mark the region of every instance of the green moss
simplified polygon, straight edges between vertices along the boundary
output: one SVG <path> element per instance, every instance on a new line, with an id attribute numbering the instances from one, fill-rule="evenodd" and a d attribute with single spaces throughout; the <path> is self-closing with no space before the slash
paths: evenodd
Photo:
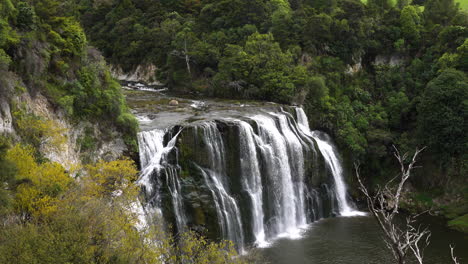
<path id="1" fill-rule="evenodd" d="M 183 178 L 188 178 L 190 175 L 189 171 L 186 169 L 182 169 L 180 172 L 180 176 Z"/>
<path id="2" fill-rule="evenodd" d="M 468 214 L 466 214 L 464 215 L 459 217 L 452 220 L 448 222 L 448 226 L 453 229 L 466 233 L 468 233 Z"/>
<path id="3" fill-rule="evenodd" d="M 417 203 L 421 203 L 429 207 L 434 204 L 431 195 L 428 193 L 416 193 L 418 194 L 414 195 L 414 198 Z"/>
<path id="4" fill-rule="evenodd" d="M 185 144 L 179 142 L 178 147 L 180 151 L 180 158 L 179 162 L 181 166 L 181 167 L 185 169 L 183 170 L 181 175 L 186 176 L 190 175 L 189 171 L 191 166 L 191 161 L 194 160 L 194 153 L 193 148 L 188 145 L 190 144 Z"/>

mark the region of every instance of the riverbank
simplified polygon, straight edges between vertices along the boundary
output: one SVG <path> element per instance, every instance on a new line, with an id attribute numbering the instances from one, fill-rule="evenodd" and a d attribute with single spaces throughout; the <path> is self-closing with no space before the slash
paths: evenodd
<path id="1" fill-rule="evenodd" d="M 402 201 L 402 208 L 410 212 L 415 213 L 427 212 L 432 215 L 444 220 L 447 227 L 454 230 L 468 234 L 468 203 L 466 202 L 468 199 L 468 190 L 453 191 L 450 193 L 431 190 L 421 191 L 417 190 L 407 193 Z"/>

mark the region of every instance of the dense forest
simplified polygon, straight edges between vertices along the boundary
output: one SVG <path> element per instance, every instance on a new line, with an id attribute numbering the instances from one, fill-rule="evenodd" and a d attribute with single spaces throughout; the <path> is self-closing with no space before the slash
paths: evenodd
<path id="1" fill-rule="evenodd" d="M 304 106 L 312 127 L 328 132 L 336 141 L 349 168 L 356 160 L 363 164 L 361 174 L 371 186 L 393 177 L 395 166 L 391 153 L 393 144 L 403 151 L 413 151 L 417 147 L 428 146 L 422 155 L 422 167 L 411 182 L 414 190 L 403 206 L 408 210 L 436 209 L 450 221 L 449 226 L 468 232 L 468 184 L 467 180 L 468 138 L 468 13 L 453 0 L 315 0 L 9 0 L 0 0 L 0 98 L 11 105 L 15 134 L 0 134 L 0 263 L 179 263 L 192 259 L 196 263 L 244 262 L 242 258 L 231 259 L 236 250 L 227 243 L 213 243 L 193 233 L 184 234 L 182 246 L 178 246 L 157 227 L 141 232 L 134 228 L 137 215 L 133 210 L 138 191 L 134 182 L 138 174 L 137 165 L 127 157 L 112 161 L 92 161 L 88 155 L 80 166 L 67 168 L 46 158 L 41 150 L 45 143 L 59 149 L 66 140 L 56 123 L 31 111 L 26 101 L 18 99 L 26 94 L 42 96 L 73 125 L 84 121 L 101 124 L 103 134 L 111 137 L 118 132 L 127 147 L 124 155 L 133 156 L 137 148 L 138 123 L 127 106 L 119 84 L 111 75 L 108 64 L 129 72 L 141 65 L 153 65 L 158 69 L 154 78 L 175 93 L 203 97 L 220 97 L 238 100 L 260 100 Z M 90 132 L 78 140 L 83 153 L 94 148 L 100 138 Z M 155 236 L 164 238 L 159 246 L 147 242 Z"/>

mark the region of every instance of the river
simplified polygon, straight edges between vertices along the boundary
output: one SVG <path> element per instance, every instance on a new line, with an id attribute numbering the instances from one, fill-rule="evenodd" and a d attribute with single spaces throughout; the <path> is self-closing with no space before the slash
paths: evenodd
<path id="1" fill-rule="evenodd" d="M 395 263 L 390 251 L 386 247 L 381 232 L 372 216 L 358 216 L 356 217 L 340 217 L 324 219 L 314 223 L 305 231 L 301 239 L 284 239 L 278 240 L 268 248 L 261 249 L 259 253 L 267 263 L 276 264 L 347 264 L 351 263 L 374 264 L 391 264 Z M 459 232 L 451 230 L 445 227 L 442 220 L 434 217 L 424 217 L 421 224 L 429 227 L 432 233 L 429 247 L 425 251 L 425 264 L 451 264 L 449 244 L 455 245 L 455 254 L 462 263 L 467 263 L 468 257 L 468 236 Z"/>

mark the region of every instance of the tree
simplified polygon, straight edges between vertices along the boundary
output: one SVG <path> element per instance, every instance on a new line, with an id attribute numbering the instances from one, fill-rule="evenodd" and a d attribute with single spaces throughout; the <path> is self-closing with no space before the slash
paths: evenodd
<path id="1" fill-rule="evenodd" d="M 76 183 L 58 164 L 47 162 L 38 165 L 33 156 L 31 148 L 23 147 L 18 145 L 6 151 L 6 161 L 13 162 L 16 168 L 13 172 L 19 185 L 14 194 L 16 204 L 21 206 L 15 214 L 1 215 L 0 242 L 0 263 L 115 263 L 119 264 L 130 263 L 165 263 L 169 264 L 184 263 L 202 264 L 207 263 L 219 264 L 224 263 L 248 263 L 243 257 L 236 257 L 237 253 L 232 243 L 226 241 L 218 242 L 210 241 L 192 232 L 183 233 L 176 239 L 163 229 L 160 219 L 155 218 L 150 222 L 142 221 L 143 216 L 138 209 L 141 205 L 138 199 L 139 186 L 134 183 L 138 173 L 133 161 L 126 159 L 107 162 L 103 161 L 85 167 L 81 176 Z M 9 167 L 0 155 L 1 180 L 9 180 L 10 176 L 4 174 Z M 18 219 L 26 212 L 31 216 L 26 219 Z M 0 154 L 5 151 L 4 143 L 0 143 Z M 0 203 L 3 197 L 0 191 Z M 3 214 L 3 202 L 0 206 Z"/>
<path id="2" fill-rule="evenodd" d="M 430 232 L 427 228 L 423 229 L 414 226 L 416 216 L 412 215 L 406 218 L 406 225 L 400 226 L 396 223 L 396 217 L 399 212 L 399 206 L 400 200 L 403 194 L 403 188 L 410 176 L 412 171 L 415 167 L 417 157 L 425 148 L 416 150 L 409 164 L 405 165 L 408 154 L 400 155 L 399 151 L 394 146 L 395 152 L 394 154 L 400 166 L 400 175 L 389 181 L 383 188 L 379 187 L 375 190 L 375 195 L 371 195 L 363 183 L 359 173 L 359 166 L 355 165 L 356 176 L 360 186 L 360 189 L 365 196 L 369 210 L 377 221 L 378 225 L 384 233 L 384 237 L 388 248 L 392 251 L 394 257 L 398 264 L 402 264 L 406 263 L 407 255 L 410 250 L 420 264 L 423 264 L 423 258 L 424 248 L 429 244 Z M 398 182 L 393 186 L 393 181 L 399 177 Z"/>
<path id="3" fill-rule="evenodd" d="M 429 82 L 423 94 L 420 102 L 417 108 L 418 112 L 418 124 L 421 137 L 422 143 L 427 144 L 431 151 L 437 154 L 446 161 L 450 158 L 457 158 L 466 153 L 466 147 L 468 143 L 468 136 L 466 133 L 468 125 L 468 114 L 466 101 L 468 97 L 468 85 L 466 77 L 463 72 L 452 69 L 445 69 L 438 76 Z"/>
<path id="4" fill-rule="evenodd" d="M 292 54 L 288 51 L 284 53 L 277 42 L 275 42 L 272 34 L 261 34 L 257 32 L 248 37 L 244 47 L 237 45 L 228 45 L 225 51 L 225 56 L 220 60 L 219 67 L 219 73 L 214 77 L 220 91 L 227 88 L 229 93 L 235 96 L 240 94 L 252 98 L 266 100 L 272 100 L 280 102 L 291 102 L 295 94 L 307 93 L 310 83 L 310 79 L 304 66 L 294 66 Z"/>
<path id="5" fill-rule="evenodd" d="M 360 188 L 366 199 L 369 211 L 371 212 L 384 234 L 385 241 L 387 246 L 391 251 L 397 263 L 402 264 L 406 263 L 409 251 L 411 251 L 419 264 L 423 264 L 424 249 L 429 245 L 431 233 L 427 228 L 416 227 L 414 224 L 418 215 L 411 215 L 406 218 L 406 222 L 404 225 L 397 223 L 397 217 L 399 213 L 399 203 L 403 195 L 403 188 L 405 184 L 411 176 L 411 172 L 416 166 L 417 157 L 425 148 L 420 149 L 416 148 L 415 152 L 410 160 L 409 164 L 405 165 L 408 158 L 408 152 L 401 155 L 397 148 L 393 146 L 395 151 L 394 155 L 397 159 L 400 166 L 400 174 L 386 183 L 383 188 L 379 186 L 375 191 L 375 195 L 371 195 L 369 191 L 365 186 L 360 175 L 359 169 L 359 165 L 355 163 L 355 172 Z M 460 264 L 454 254 L 454 247 L 450 245 L 451 258 L 454 264 Z"/>
<path id="6" fill-rule="evenodd" d="M 8 213 L 10 209 L 12 201 L 12 197 L 11 188 L 15 181 L 16 168 L 13 163 L 6 159 L 6 154 L 9 147 L 9 142 L 5 137 L 0 135 L 0 217 L 1 217 Z"/>
<path id="7" fill-rule="evenodd" d="M 47 162 L 38 164 L 34 156 L 34 151 L 31 147 L 27 147 L 16 144 L 13 148 L 9 149 L 6 155 L 6 160 L 15 166 L 16 170 L 16 190 L 14 204 L 17 213 L 21 216 L 23 220 L 27 220 L 33 217 L 39 219 L 49 217 L 57 211 L 57 204 L 59 195 L 66 191 L 71 183 L 72 179 L 65 172 L 64 168 L 57 163 Z"/>
<path id="8" fill-rule="evenodd" d="M 427 0 L 424 5 L 424 14 L 426 21 L 433 25 L 438 24 L 442 25 L 446 25 L 454 18 L 457 13 L 458 8 L 458 4 L 456 4 L 454 0 Z"/>
<path id="9" fill-rule="evenodd" d="M 419 41 L 420 37 L 421 23 L 421 19 L 418 11 L 416 7 L 409 5 L 410 6 L 405 6 L 401 12 L 400 18 L 401 28 L 404 38 L 408 41 L 414 45 Z"/>

